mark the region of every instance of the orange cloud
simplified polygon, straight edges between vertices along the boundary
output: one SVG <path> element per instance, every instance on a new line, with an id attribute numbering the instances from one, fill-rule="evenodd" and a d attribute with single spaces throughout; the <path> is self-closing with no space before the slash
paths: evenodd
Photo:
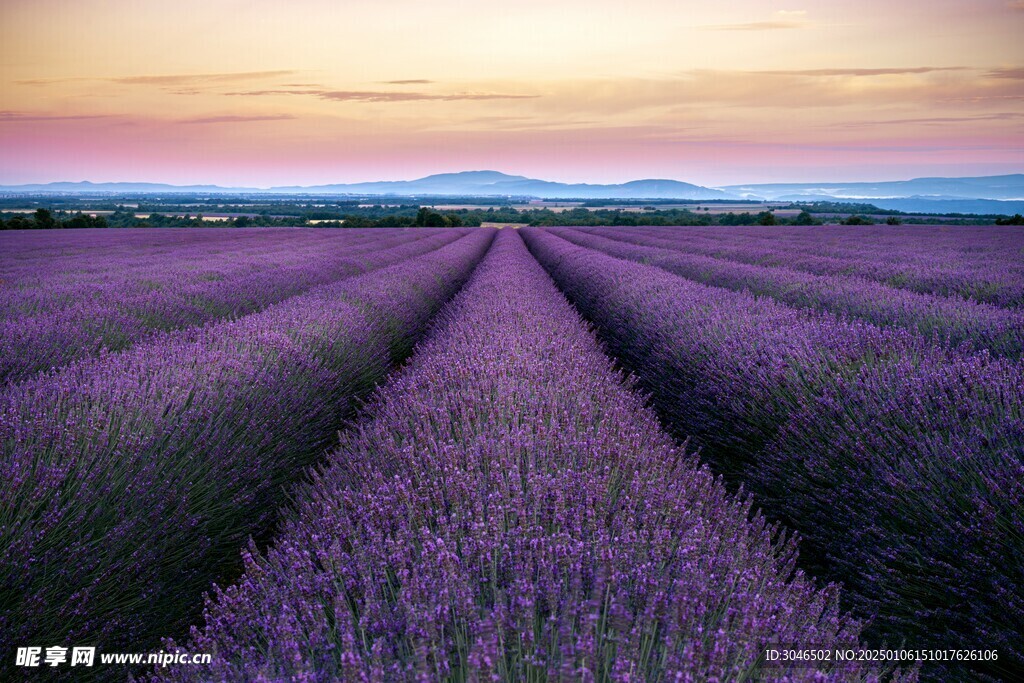
<path id="1" fill-rule="evenodd" d="M 204 117 L 180 120 L 175 122 L 181 124 L 202 124 L 239 123 L 273 121 L 292 120 L 296 118 L 294 115 L 286 114 L 279 115 L 256 115 L 252 116 L 238 115 L 228 115 Z"/>
<path id="2" fill-rule="evenodd" d="M 105 80 L 116 83 L 130 85 L 152 85 L 161 86 L 215 83 L 227 83 L 250 80 L 266 79 L 295 74 L 294 70 L 278 70 L 274 71 L 233 72 L 225 73 L 191 74 L 165 75 L 148 75 L 110 78 Z"/>
<path id="3" fill-rule="evenodd" d="M 994 78 L 1017 79 L 1024 79 L 1024 67 L 1016 67 L 1014 68 L 999 68 L 990 70 L 987 74 L 990 77 Z"/>
<path id="4" fill-rule="evenodd" d="M 182 86 L 216 83 L 228 83 L 262 79 L 274 78 L 297 73 L 293 70 L 237 72 L 194 74 L 144 75 L 113 77 L 81 77 L 38 79 L 26 79 L 14 81 L 19 85 L 38 86 L 74 82 L 91 81 L 100 81 L 125 85 Z"/>
<path id="5" fill-rule="evenodd" d="M 870 76 L 918 74 L 947 71 L 961 71 L 970 69 L 963 66 L 941 67 L 926 67 L 892 68 L 845 68 L 823 69 L 789 70 L 759 71 L 747 72 L 752 74 L 769 75 L 794 76 Z"/>
<path id="6" fill-rule="evenodd" d="M 510 99 L 529 99 L 538 97 L 538 95 L 493 93 L 484 92 L 476 93 L 433 94 L 417 92 L 318 90 L 275 89 L 268 89 L 223 93 L 232 96 L 306 95 L 330 101 L 365 102 L 449 101 L 476 101 Z"/>
<path id="7" fill-rule="evenodd" d="M 6 111 L 0 111 L 0 123 L 21 122 L 41 122 L 64 121 L 74 121 L 96 119 L 110 118 L 110 115 L 101 114 L 81 114 L 65 115 L 43 114 L 28 112 L 4 110 Z"/>

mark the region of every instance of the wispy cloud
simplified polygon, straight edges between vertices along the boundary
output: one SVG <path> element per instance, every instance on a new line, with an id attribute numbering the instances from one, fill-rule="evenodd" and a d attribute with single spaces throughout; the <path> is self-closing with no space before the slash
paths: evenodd
<path id="1" fill-rule="evenodd" d="M 145 85 L 165 87 L 174 86 L 190 86 L 208 84 L 242 82 L 252 80 L 268 79 L 297 74 L 295 70 L 275 70 L 273 71 L 229 72 L 217 73 L 191 74 L 140 75 L 113 77 L 76 77 L 41 79 L 28 79 L 14 81 L 18 85 L 41 86 L 62 83 L 88 81 L 96 81 L 113 83 L 125 85 Z"/>
<path id="2" fill-rule="evenodd" d="M 529 109 L 551 116 L 581 117 L 625 115 L 630 112 L 662 110 L 675 107 L 695 107 L 697 117 L 702 107 L 718 105 L 748 109 L 770 107 L 795 110 L 806 109 L 912 105 L 918 110 L 945 102 L 983 103 L 1016 101 L 1024 96 L 1024 79 L 1004 78 L 986 78 L 983 71 L 951 67 L 909 67 L 896 69 L 856 68 L 784 71 L 693 70 L 670 78 L 598 79 L 550 82 L 536 81 L 522 85 L 496 83 L 493 87 L 509 90 L 528 88 L 541 95 Z M 1006 102 L 997 111 L 1014 106 Z"/>
<path id="3" fill-rule="evenodd" d="M 919 74 L 948 71 L 960 71 L 969 70 L 969 67 L 960 66 L 940 67 L 924 66 L 920 67 L 872 68 L 845 68 L 794 70 L 772 70 L 747 72 L 753 74 L 765 75 L 823 77 L 862 76 L 873 76 Z"/>
<path id="4" fill-rule="evenodd" d="M 252 96 L 254 97 L 276 95 L 317 95 L 325 91 L 322 90 L 310 89 L 289 89 L 284 88 L 280 89 L 268 89 L 239 91 L 225 92 L 224 95 L 233 96 Z"/>
<path id="5" fill-rule="evenodd" d="M 297 118 L 289 114 L 282 114 L 280 115 L 227 115 L 204 117 L 179 120 L 175 123 L 184 124 L 202 124 L 241 123 L 271 121 L 291 120 Z"/>
<path id="6" fill-rule="evenodd" d="M 1024 67 L 1015 67 L 1011 68 L 998 68 L 988 71 L 986 75 L 993 78 L 1014 79 L 1024 79 Z"/>
<path id="7" fill-rule="evenodd" d="M 984 115 L 935 117 L 927 118 L 913 118 L 878 120 L 851 122 L 840 124 L 844 127 L 858 128 L 863 127 L 870 127 L 880 125 L 934 125 L 955 124 L 971 122 L 992 121 L 1012 121 L 1024 119 L 1024 113 L 1014 112 L 1002 112 Z"/>
<path id="8" fill-rule="evenodd" d="M 224 94 L 234 96 L 304 95 L 317 97 L 324 100 L 340 102 L 397 102 L 420 101 L 474 101 L 508 99 L 527 99 L 539 97 L 538 95 L 526 94 L 514 94 L 483 92 L 475 92 L 440 94 L 434 94 L 418 92 L 362 91 L 326 90 L 267 89 L 230 92 Z"/>
<path id="9" fill-rule="evenodd" d="M 528 99 L 537 97 L 537 95 L 507 94 L 501 93 L 465 93 L 439 94 L 394 92 L 360 91 L 326 91 L 318 94 L 323 99 L 334 101 L 396 102 L 409 101 L 444 101 L 516 99 Z"/>
<path id="10" fill-rule="evenodd" d="M 96 119 L 110 118 L 110 115 L 105 114 L 97 115 L 58 115 L 29 112 L 5 110 L 0 112 L 0 123 L 21 122 L 63 121 L 89 120 Z"/>
<path id="11" fill-rule="evenodd" d="M 435 82 L 427 79 L 404 79 L 402 80 L 396 80 L 382 81 L 383 84 L 400 85 L 429 84 Z"/>
<path id="12" fill-rule="evenodd" d="M 174 86 L 190 84 L 217 83 L 225 83 L 272 78 L 296 74 L 294 70 L 277 70 L 271 71 L 236 72 L 197 74 L 151 75 L 132 76 L 103 79 L 111 82 L 129 85 L 141 85 Z"/>
<path id="13" fill-rule="evenodd" d="M 1011 0 L 1006 3 L 1006 6 L 1013 10 L 1017 10 L 1024 11 L 1024 0 Z"/>
<path id="14" fill-rule="evenodd" d="M 771 15 L 771 19 L 759 21 L 728 24 L 721 24 L 707 25 L 700 27 L 705 30 L 724 31 L 764 31 L 797 29 L 804 28 L 810 25 L 806 18 L 807 10 L 778 10 Z"/>

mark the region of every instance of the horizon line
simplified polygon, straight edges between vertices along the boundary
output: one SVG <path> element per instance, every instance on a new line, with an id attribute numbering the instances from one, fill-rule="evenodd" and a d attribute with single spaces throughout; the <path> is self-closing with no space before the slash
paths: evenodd
<path id="1" fill-rule="evenodd" d="M 285 188 L 307 189 L 337 185 L 354 185 L 384 183 L 410 183 L 438 176 L 480 173 L 496 173 L 514 178 L 568 185 L 584 185 L 601 186 L 622 185 L 639 182 L 675 182 L 693 185 L 697 187 L 711 189 L 760 185 L 805 185 L 816 183 L 824 186 L 831 185 L 903 182 L 925 179 L 952 179 L 969 178 L 974 179 L 1024 175 L 1024 169 L 1007 173 L 995 173 L 976 175 L 919 175 L 910 177 L 878 178 L 867 180 L 813 180 L 809 181 L 793 180 L 782 180 L 743 182 L 735 182 L 724 184 L 703 184 L 690 180 L 661 177 L 639 177 L 630 180 L 615 182 L 581 181 L 559 181 L 484 168 L 455 171 L 441 171 L 411 178 L 383 178 L 353 181 L 333 181 L 305 184 L 244 185 L 205 181 L 184 182 L 172 182 L 156 180 L 58 180 L 11 182 L 0 183 L 0 187 L 11 188 L 65 184 L 72 185 L 107 185 L 124 184 L 147 185 L 164 185 L 170 187 L 204 187 L 228 190 L 245 190 L 268 191 Z"/>

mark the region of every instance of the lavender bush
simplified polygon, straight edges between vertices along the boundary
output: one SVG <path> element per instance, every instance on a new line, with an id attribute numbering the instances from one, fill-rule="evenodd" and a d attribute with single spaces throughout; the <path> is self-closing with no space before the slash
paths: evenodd
<path id="1" fill-rule="evenodd" d="M 249 547 L 244 578 L 208 601 L 205 628 L 193 630 L 189 650 L 214 652 L 214 667 L 181 667 L 154 672 L 161 681 L 249 680 L 355 681 L 360 680 L 742 680 L 763 675 L 774 680 L 865 680 L 876 674 L 856 665 L 838 669 L 768 668 L 758 659 L 767 643 L 855 646 L 859 625 L 838 613 L 835 588 L 818 589 L 794 567 L 795 545 L 752 511 L 748 498 L 731 496 L 695 458 L 678 449 L 604 356 L 593 335 L 512 231 L 503 231 L 463 292 L 444 310 L 438 325 L 407 367 L 378 394 L 367 411 L 373 417 L 345 436 L 327 465 L 297 496 L 297 505 L 272 549 L 264 555 Z"/>
<path id="2" fill-rule="evenodd" d="M 873 640 L 918 647 L 998 648 L 999 661 L 929 666 L 924 673 L 955 680 L 979 673 L 1012 679 L 1024 670 L 1024 483 L 1024 371 L 1017 362 L 935 346 L 901 328 L 885 329 L 689 281 L 651 266 L 621 260 L 577 246 L 546 231 L 524 229 L 528 245 L 583 314 L 597 324 L 611 351 L 636 373 L 653 397 L 666 424 L 678 435 L 692 435 L 707 457 L 734 482 L 742 482 L 773 517 L 787 522 L 803 535 L 803 555 L 820 576 L 845 581 L 847 603 L 874 620 L 867 633 Z"/>
<path id="3" fill-rule="evenodd" d="M 849 317 L 861 318 L 878 325 L 906 327 L 940 343 L 969 344 L 978 349 L 987 349 L 995 354 L 1018 358 L 1024 350 L 1024 311 L 1009 310 L 957 297 L 951 298 L 900 290 L 854 276 L 820 276 L 787 269 L 751 265 L 610 239 L 600 234 L 589 234 L 574 230 L 558 231 L 563 238 L 585 247 L 597 249 L 612 256 L 643 262 L 704 284 L 771 297 L 794 307 L 818 309 Z"/>
<path id="4" fill-rule="evenodd" d="M 0 399 L 0 652 L 11 653 L 15 644 L 84 642 L 115 650 L 118 645 L 141 649 L 196 614 L 200 596 L 213 580 L 237 571 L 238 550 L 248 536 L 266 534 L 282 499 L 282 489 L 323 452 L 358 397 L 372 388 L 393 364 L 405 356 L 431 316 L 458 290 L 491 241 L 494 231 L 475 231 L 437 250 L 360 277 L 321 286 L 257 314 L 224 323 L 170 333 L 125 352 L 78 362 L 5 389 Z"/>
<path id="5" fill-rule="evenodd" d="M 1004 307 L 1017 308 L 1024 306 L 1024 268 L 1020 260 L 1024 243 L 1024 230 L 1017 227 L 993 226 L 935 226 L 792 226 L 712 228 L 708 227 L 638 228 L 619 227 L 600 231 L 603 235 L 629 241 L 637 240 L 677 250 L 756 265 L 779 266 L 821 275 L 854 275 L 894 287 L 926 294 L 957 296 Z"/>
<path id="6" fill-rule="evenodd" d="M 316 286 L 384 266 L 437 247 L 465 233 L 458 231 L 372 231 L 309 230 L 235 231 L 231 229 L 201 230 L 208 243 L 183 240 L 181 244 L 140 246 L 135 252 L 80 249 L 63 256 L 23 247 L 17 240 L 6 239 L 13 252 L 0 280 L 5 295 L 0 306 L 0 382 L 15 381 L 99 352 L 124 349 L 162 330 L 175 329 L 248 314 Z M 35 237 L 26 231 L 16 235 L 31 245 Z M 131 243 L 134 236 L 129 234 L 124 241 Z"/>

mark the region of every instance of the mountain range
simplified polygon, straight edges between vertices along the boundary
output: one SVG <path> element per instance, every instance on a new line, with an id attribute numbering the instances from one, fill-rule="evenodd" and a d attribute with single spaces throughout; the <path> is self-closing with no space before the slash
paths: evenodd
<path id="1" fill-rule="evenodd" d="M 1024 200 L 1024 174 L 975 177 L 925 177 L 902 181 L 839 183 L 794 183 L 735 185 L 723 187 L 725 191 L 741 196 L 761 199 L 790 201 L 813 200 L 885 198 L 930 197 L 937 199 L 975 199 Z"/>
<path id="2" fill-rule="evenodd" d="M 915 212 L 1009 213 L 1024 210 L 1024 174 L 974 177 L 929 177 L 900 181 L 837 183 L 785 183 L 733 185 L 714 188 L 669 179 L 646 179 L 617 184 L 560 183 L 486 170 L 438 174 L 407 181 L 386 181 L 308 186 L 284 186 L 265 188 L 123 182 L 112 183 L 62 182 L 43 184 L 0 186 L 2 193 L 63 194 L 197 193 L 204 194 L 292 194 L 394 196 L 498 196 L 546 199 L 674 199 L 698 201 L 740 199 L 778 201 L 826 201 L 871 203 L 880 207 Z"/>
<path id="3" fill-rule="evenodd" d="M 202 193 L 333 194 L 415 196 L 500 196 L 548 198 L 605 199 L 727 199 L 736 197 L 726 192 L 673 180 L 649 179 L 609 185 L 593 184 L 571 184 L 540 180 L 493 171 L 468 171 L 433 175 L 410 181 L 386 181 L 308 186 L 284 186 L 264 188 L 199 185 L 181 186 L 153 183 L 112 183 L 68 182 L 0 187 L 0 192 L 31 193 Z"/>

